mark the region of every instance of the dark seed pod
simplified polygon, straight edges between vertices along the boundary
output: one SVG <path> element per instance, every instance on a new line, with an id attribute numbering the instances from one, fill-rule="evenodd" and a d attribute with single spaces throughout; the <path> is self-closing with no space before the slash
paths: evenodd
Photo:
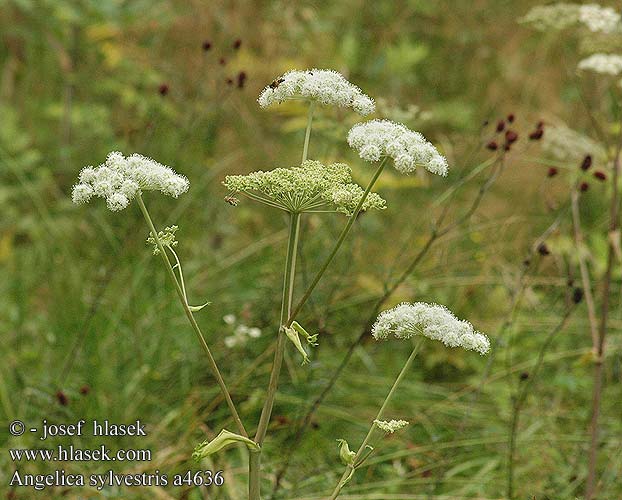
<path id="1" fill-rule="evenodd" d="M 496 131 L 498 132 L 502 132 L 505 128 L 505 121 L 503 120 L 499 120 L 496 127 Z"/>
<path id="2" fill-rule="evenodd" d="M 548 169 L 547 176 L 548 177 L 553 177 L 557 175 L 558 173 L 558 169 L 555 167 L 551 167 Z"/>
<path id="3" fill-rule="evenodd" d="M 518 139 L 518 135 L 515 131 L 511 130 L 507 130 L 505 134 L 506 141 L 510 144 L 511 144 L 517 141 Z"/>
<path id="4" fill-rule="evenodd" d="M 56 398 L 59 404 L 63 406 L 67 406 L 69 402 L 68 398 L 64 392 L 60 390 L 56 392 Z"/>
<path id="5" fill-rule="evenodd" d="M 236 39 L 233 44 L 233 48 L 236 50 L 238 50 L 241 46 L 242 42 L 241 39 Z"/>
<path id="6" fill-rule="evenodd" d="M 490 141 L 486 146 L 486 148 L 492 151 L 494 151 L 498 149 L 498 145 L 496 141 Z"/>
<path id="7" fill-rule="evenodd" d="M 543 137 L 544 130 L 541 128 L 536 129 L 536 130 L 529 134 L 529 139 L 532 140 L 536 141 L 539 140 Z"/>
<path id="8" fill-rule="evenodd" d="M 583 160 L 580 168 L 584 171 L 587 171 L 592 165 L 592 156 L 590 155 L 586 155 Z"/>
<path id="9" fill-rule="evenodd" d="M 202 43 L 202 49 L 205 51 L 209 51 L 212 47 L 212 43 L 209 41 L 207 40 Z"/>
<path id="10" fill-rule="evenodd" d="M 572 299 L 575 304 L 577 304 L 581 302 L 583 298 L 584 294 L 583 289 L 579 287 L 575 287 L 573 291 Z"/>
<path id="11" fill-rule="evenodd" d="M 88 395 L 90 391 L 90 386 L 86 384 L 79 388 L 79 390 L 80 394 L 84 396 Z"/>
<path id="12" fill-rule="evenodd" d="M 586 182 L 582 182 L 579 186 L 580 191 L 582 192 L 586 192 L 589 188 L 589 184 Z"/>
<path id="13" fill-rule="evenodd" d="M 515 115 L 512 113 L 511 113 L 507 116 L 507 120 L 509 123 L 513 123 L 515 119 Z"/>
<path id="14" fill-rule="evenodd" d="M 529 377 L 529 373 L 527 372 L 522 372 L 519 377 L 521 381 L 524 381 L 528 379 Z"/>
<path id="15" fill-rule="evenodd" d="M 159 91 L 160 95 L 165 96 L 169 93 L 170 88 L 168 84 L 164 83 L 161 83 L 158 88 L 158 93 Z"/>
<path id="16" fill-rule="evenodd" d="M 607 178 L 606 174 L 604 172 L 600 171 L 595 171 L 593 175 L 596 178 L 601 181 L 605 181 Z"/>
<path id="17" fill-rule="evenodd" d="M 539 244 L 537 248 L 538 253 L 542 256 L 547 256 L 551 253 L 546 243 L 543 242 Z"/>

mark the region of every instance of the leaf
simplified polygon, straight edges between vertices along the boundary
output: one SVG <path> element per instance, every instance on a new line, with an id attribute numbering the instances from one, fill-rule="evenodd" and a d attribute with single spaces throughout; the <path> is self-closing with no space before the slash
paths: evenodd
<path id="1" fill-rule="evenodd" d="M 193 460 L 198 461 L 223 449 L 231 445 L 238 443 L 242 443 L 246 445 L 249 450 L 257 452 L 260 451 L 260 446 L 250 439 L 223 429 L 213 440 L 204 442 L 196 446 L 193 455 Z"/>
<path id="2" fill-rule="evenodd" d="M 194 306 L 188 305 L 189 310 L 193 312 L 196 312 L 201 310 L 205 307 L 212 304 L 211 303 L 210 300 L 202 305 L 198 306 Z"/>
<path id="3" fill-rule="evenodd" d="M 339 442 L 340 451 L 339 455 L 341 460 L 344 465 L 353 465 L 356 454 L 355 452 L 350 450 L 347 441 L 343 439 L 337 439 L 338 444 Z"/>
<path id="4" fill-rule="evenodd" d="M 308 355 L 304 349 L 300 340 L 298 333 L 294 328 L 290 327 L 283 327 L 284 331 L 286 335 L 296 348 L 301 354 L 303 358 L 303 365 L 308 363 L 309 359 Z"/>

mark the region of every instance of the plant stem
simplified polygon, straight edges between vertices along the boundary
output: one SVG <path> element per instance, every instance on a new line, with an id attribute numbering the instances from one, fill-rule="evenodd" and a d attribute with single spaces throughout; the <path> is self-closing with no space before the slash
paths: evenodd
<path id="1" fill-rule="evenodd" d="M 261 458 L 261 452 L 257 452 L 249 450 L 249 500 L 260 500 L 260 488 Z"/>
<path id="2" fill-rule="evenodd" d="M 538 353 L 537 359 L 532 372 L 519 390 L 515 397 L 512 412 L 512 418 L 510 426 L 508 450 L 508 475 L 507 498 L 510 500 L 514 499 L 514 467 L 518 425 L 521 411 L 525 400 L 538 375 L 544 360 L 546 352 L 557 334 L 563 329 L 575 307 L 570 307 L 566 311 L 560 322 L 549 332 Z"/>
<path id="3" fill-rule="evenodd" d="M 302 157 L 302 164 L 306 161 L 308 157 L 308 151 L 312 122 L 315 105 L 315 101 L 311 101 L 309 105 L 306 129 Z"/>
<path id="4" fill-rule="evenodd" d="M 598 426 L 602 389 L 603 365 L 604 351 L 609 311 L 610 289 L 613 269 L 616 253 L 616 238 L 619 238 L 619 185 L 620 157 L 622 146 L 622 137 L 620 137 L 613 165 L 612 187 L 613 191 L 611 200 L 608 239 L 608 253 L 607 264 L 603 284 L 601 312 L 597 348 L 595 354 L 594 381 L 592 407 L 592 414 L 590 426 L 590 444 L 588 464 L 588 475 L 586 485 L 585 500 L 593 500 L 596 488 L 596 474 L 598 439 Z"/>
<path id="5" fill-rule="evenodd" d="M 285 347 L 286 336 L 283 330 L 285 320 L 288 316 L 292 306 L 296 263 L 301 213 L 290 213 L 289 234 L 284 276 L 281 309 L 275 353 L 267 393 L 254 441 L 261 446 L 265 438 L 275 400 Z M 254 460 L 249 461 L 249 476 L 253 484 L 249 484 L 249 496 L 250 500 L 259 500 L 260 458 L 260 451 L 257 457 L 250 457 Z"/>
<path id="6" fill-rule="evenodd" d="M 186 300 L 182 289 L 175 275 L 166 251 L 158 237 L 158 233 L 155 227 L 144 203 L 141 195 L 136 196 L 138 204 L 150 230 L 154 238 L 165 268 L 174 286 L 185 313 L 207 357 L 209 366 L 217 382 L 226 401 L 232 416 L 241 435 L 248 437 L 246 430 L 241 420 L 213 356 L 205 339 L 190 309 Z"/>
<path id="7" fill-rule="evenodd" d="M 402 380 L 412 364 L 418 352 L 423 341 L 423 337 L 417 341 L 414 348 L 388 393 L 370 428 L 353 461 L 353 465 L 348 465 L 330 497 L 330 500 L 335 500 L 339 495 L 344 485 L 347 478 L 349 478 L 362 455 L 365 451 L 365 449 L 371 438 L 376 426 L 375 420 L 382 420 L 384 412 Z"/>
<path id="8" fill-rule="evenodd" d="M 369 183 L 366 188 L 363 195 L 353 213 L 349 218 L 331 252 L 327 258 L 300 300 L 292 311 L 288 316 L 285 326 L 290 326 L 308 299 L 336 255 L 352 227 L 368 195 L 382 172 L 387 161 L 387 157 L 383 158 Z"/>

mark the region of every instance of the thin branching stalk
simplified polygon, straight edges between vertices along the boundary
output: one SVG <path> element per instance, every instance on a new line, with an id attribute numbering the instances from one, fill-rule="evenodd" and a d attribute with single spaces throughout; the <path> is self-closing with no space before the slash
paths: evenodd
<path id="1" fill-rule="evenodd" d="M 507 490 L 507 496 L 509 500 L 514 499 L 514 471 L 516 448 L 518 425 L 521 411 L 524 403 L 538 375 L 544 360 L 545 355 L 554 339 L 557 335 L 565 326 L 571 314 L 575 309 L 574 302 L 566 311 L 558 324 L 549 332 L 541 346 L 539 351 L 533 368 L 527 380 L 520 382 L 521 385 L 514 397 L 510 426 L 508 448 Z"/>
<path id="2" fill-rule="evenodd" d="M 300 227 L 301 214 L 297 213 L 290 214 L 288 244 L 285 265 L 281 310 L 274 358 L 267 393 L 254 441 L 261 446 L 265 438 L 271 415 L 277 391 L 279 377 L 283 360 L 286 338 L 284 330 L 284 322 L 289 315 L 292 306 L 296 265 L 296 261 Z M 249 500 L 256 500 L 260 499 L 260 468 L 261 452 L 251 453 L 249 463 Z"/>
<path id="3" fill-rule="evenodd" d="M 349 233 L 357 217 L 360 212 L 367 197 L 383 170 L 388 158 L 384 157 L 381 161 L 374 175 L 368 184 L 357 206 L 343 229 L 334 246 L 331 252 L 315 276 L 313 280 L 294 309 L 288 316 L 285 326 L 290 326 L 310 296 L 341 247 L 345 239 Z"/>
<path id="4" fill-rule="evenodd" d="M 608 250 L 607 263 L 603 282 L 601 312 L 598 336 L 597 348 L 595 354 L 594 377 L 592 408 L 592 415 L 590 425 L 590 443 L 588 463 L 588 474 L 585 493 L 586 500 L 591 500 L 595 496 L 598 438 L 599 431 L 598 424 L 601 402 L 603 370 L 603 362 L 609 312 L 610 290 L 614 263 L 616 256 L 616 246 L 620 237 L 619 232 L 619 183 L 620 157 L 622 146 L 622 136 L 618 141 L 618 145 L 613 164 L 612 193 L 610 208 L 608 239 Z"/>
<path id="5" fill-rule="evenodd" d="M 315 101 L 311 101 L 309 105 L 308 112 L 306 129 L 302 155 L 302 164 L 306 161 L 308 157 L 308 152 L 310 136 L 311 132 L 313 115 L 315 106 Z"/>
<path id="6" fill-rule="evenodd" d="M 367 434 L 353 460 L 353 465 L 347 465 L 346 469 L 331 495 L 330 500 L 335 500 L 339 495 L 343 487 L 366 452 L 367 447 L 376 428 L 375 420 L 381 420 L 384 416 L 384 412 L 392 399 L 396 391 L 412 364 L 421 346 L 423 339 L 419 339 L 416 343 L 414 348 L 399 374 L 393 384 L 373 422 Z"/>
<path id="7" fill-rule="evenodd" d="M 241 420 L 215 360 L 207 343 L 203 335 L 185 298 L 184 293 L 175 275 L 173 268 L 163 245 L 158 237 L 158 233 L 147 210 L 141 195 L 139 194 L 136 199 L 143 215 L 152 234 L 167 273 L 174 285 L 180 302 L 189 321 L 207 357 L 209 366 L 219 386 L 228 406 L 239 432 L 245 437 L 249 437 Z"/>
<path id="8" fill-rule="evenodd" d="M 584 243 L 584 239 L 582 229 L 578 202 L 579 198 L 579 193 L 575 186 L 571 194 L 571 210 L 573 225 L 573 231 L 583 290 L 588 313 L 588 318 L 594 351 L 596 353 L 598 342 L 598 326 L 592 289 L 591 279 L 583 251 Z"/>

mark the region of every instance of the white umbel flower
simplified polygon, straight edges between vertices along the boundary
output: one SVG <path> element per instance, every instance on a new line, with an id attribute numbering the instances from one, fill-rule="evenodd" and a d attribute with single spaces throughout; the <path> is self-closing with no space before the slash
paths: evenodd
<path id="1" fill-rule="evenodd" d="M 126 158 L 119 152 L 111 152 L 104 163 L 98 167 L 87 167 L 82 170 L 79 177 L 79 182 L 73 187 L 72 198 L 74 203 L 81 204 L 89 202 L 92 197 L 96 196 L 104 198 L 109 209 L 113 211 L 119 211 L 125 209 L 136 195 L 142 191 L 158 191 L 175 198 L 187 191 L 189 187 L 189 183 L 186 177 L 178 174 L 170 168 L 142 155 L 134 154 Z"/>
<path id="2" fill-rule="evenodd" d="M 397 431 L 409 425 L 409 422 L 404 420 L 393 420 L 388 421 L 374 420 L 374 422 L 378 428 L 384 431 L 384 432 L 392 434 Z"/>
<path id="3" fill-rule="evenodd" d="M 608 7 L 603 7 L 597 4 L 587 4 L 579 6 L 579 19 L 589 30 L 593 32 L 612 33 L 621 27 L 621 20 L 622 16 L 612 8 Z"/>
<path id="4" fill-rule="evenodd" d="M 275 80 L 262 91 L 258 99 L 260 106 L 265 108 L 275 103 L 280 103 L 286 100 L 299 98 L 313 100 L 325 105 L 333 105 L 341 107 L 350 107 L 355 111 L 363 116 L 372 113 L 375 109 L 375 104 L 373 99 L 363 93 L 360 88 L 346 80 L 340 73 L 330 70 L 311 69 L 304 71 L 293 70 L 286 73 Z"/>
<path id="5" fill-rule="evenodd" d="M 391 157 L 394 161 L 394 165 L 397 170 L 406 174 L 413 172 L 417 166 L 421 166 L 432 173 L 444 176 L 448 174 L 448 166 L 446 158 L 419 132 L 412 131 L 405 126 L 401 124 L 387 120 L 372 120 L 354 126 L 349 132 L 347 140 L 350 146 L 357 151 L 362 159 L 372 162 L 378 161 L 383 157 Z"/>
<path id="6" fill-rule="evenodd" d="M 431 339 L 440 341 L 448 347 L 458 347 L 476 351 L 483 355 L 489 351 L 490 343 L 487 336 L 474 330 L 472 325 L 467 321 L 457 319 L 448 309 L 440 305 L 418 302 L 414 303 L 403 303 L 391 309 L 381 312 L 372 328 L 372 334 L 376 340 L 385 340 L 392 335 L 399 339 L 407 339 L 417 335 L 422 335 Z"/>
<path id="7" fill-rule="evenodd" d="M 612 54 L 606 54 L 598 53 L 600 54 L 595 54 L 581 61 L 578 66 L 579 69 L 584 70 L 591 71 L 602 74 L 606 74 L 614 76 L 619 75 L 622 71 L 622 55 Z"/>

